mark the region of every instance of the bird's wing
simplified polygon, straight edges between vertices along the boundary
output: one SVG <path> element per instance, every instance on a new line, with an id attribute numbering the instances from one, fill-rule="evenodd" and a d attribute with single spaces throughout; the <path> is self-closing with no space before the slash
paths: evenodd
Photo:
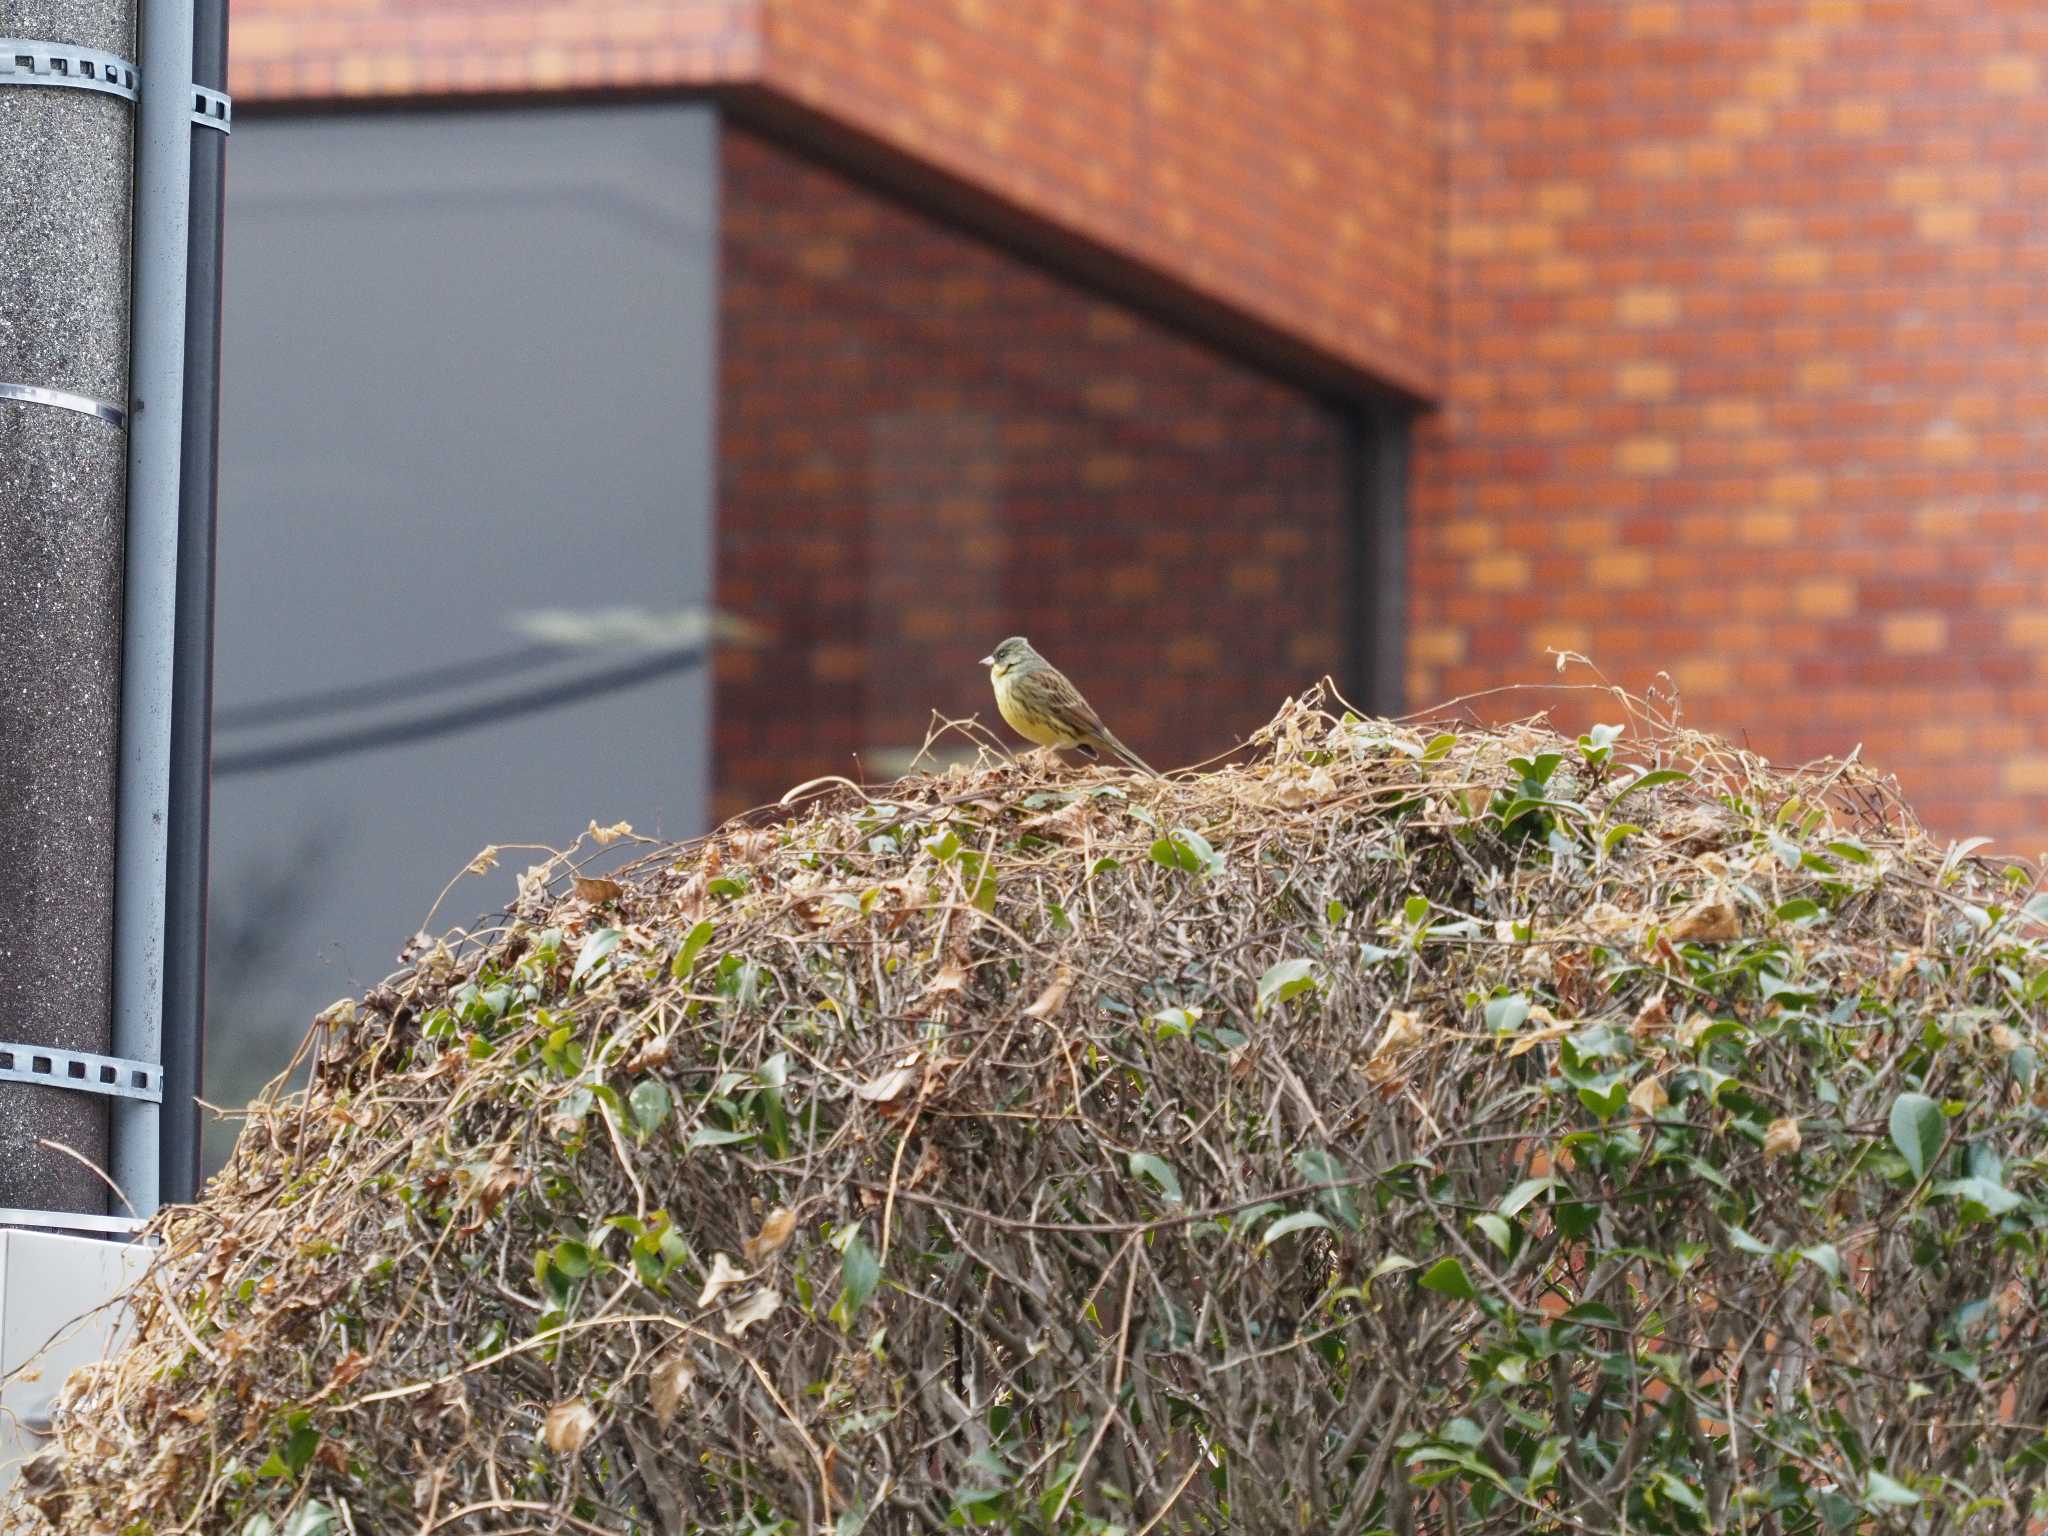
<path id="1" fill-rule="evenodd" d="M 1112 733 L 1070 680 L 1056 670 L 1050 669 L 1046 679 L 1050 698 L 1066 721 L 1070 723 L 1086 745 L 1095 745 L 1107 749 L 1130 765 L 1153 777 L 1158 777 L 1156 772 Z"/>

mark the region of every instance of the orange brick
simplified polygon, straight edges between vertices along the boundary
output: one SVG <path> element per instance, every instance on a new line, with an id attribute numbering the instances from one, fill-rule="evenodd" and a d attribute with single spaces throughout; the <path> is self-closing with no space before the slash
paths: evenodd
<path id="1" fill-rule="evenodd" d="M 1792 513 L 1781 511 L 1753 510 L 1740 515 L 1737 524 L 1737 535 L 1743 543 L 1754 545 L 1786 545 L 1794 542 L 1798 532 L 1798 518 Z"/>
<path id="2" fill-rule="evenodd" d="M 1556 108 L 1562 102 L 1562 88 L 1554 77 L 1536 75 L 1522 75 L 1511 79 L 1508 90 L 1509 105 L 1520 111 L 1548 111 Z"/>
<path id="3" fill-rule="evenodd" d="M 1467 569 L 1469 583 L 1475 590 L 1494 591 L 1521 590 L 1528 586 L 1532 574 L 1528 557 L 1519 554 L 1500 552 L 1472 561 Z"/>
<path id="4" fill-rule="evenodd" d="M 1526 634 L 1529 649 L 1538 655 L 1553 651 L 1569 651 L 1587 655 L 1592 645 L 1592 632 L 1586 626 L 1559 622 L 1545 622 L 1530 626 Z"/>
<path id="5" fill-rule="evenodd" d="M 2025 96 L 2034 94 L 2040 86 L 2040 66 L 2037 58 L 2027 54 L 2003 54 L 1987 59 L 1982 66 L 1980 76 L 1983 89 L 1989 94 L 1997 96 Z"/>
<path id="6" fill-rule="evenodd" d="M 1508 7 L 1505 19 L 1505 31 L 1509 37 L 1522 40 L 1543 41 L 1555 39 L 1563 31 L 1563 18 L 1561 8 L 1556 5 L 1516 3 Z"/>
<path id="7" fill-rule="evenodd" d="M 1762 408 L 1756 401 L 1747 399 L 1723 399 L 1708 402 L 1703 413 L 1704 424 L 1711 431 L 1722 433 L 1753 433 L 1761 428 L 1763 420 Z"/>
<path id="8" fill-rule="evenodd" d="M 1454 221 L 1445 234 L 1446 253 L 1455 260 L 1489 256 L 1499 249 L 1501 242 L 1501 231 L 1492 224 Z"/>
<path id="9" fill-rule="evenodd" d="M 1647 584 L 1651 571 L 1651 558 L 1647 551 L 1635 549 L 1611 550 L 1594 556 L 1588 567 L 1589 578 L 1594 586 L 1605 588 L 1639 588 Z"/>
<path id="10" fill-rule="evenodd" d="M 2035 652 L 2048 652 L 2048 611 L 2032 611 L 2009 615 L 2005 621 L 2004 630 L 2008 643 L 2020 649 Z"/>
<path id="11" fill-rule="evenodd" d="M 1804 618 L 1845 618 L 1855 613 L 1857 606 L 1857 588 L 1853 582 L 1838 578 L 1817 578 L 1796 583 L 1793 590 L 1793 610 Z"/>
<path id="12" fill-rule="evenodd" d="M 1638 36 L 1665 36 L 1678 33 L 1683 23 L 1683 7 L 1677 0 L 1638 0 L 1628 7 L 1625 18 L 1626 32 Z"/>
<path id="13" fill-rule="evenodd" d="M 1727 102 L 1713 110 L 1710 116 L 1714 134 L 1722 139 L 1747 140 L 1762 138 L 1771 131 L 1774 116 L 1767 108 L 1755 101 Z"/>
<path id="14" fill-rule="evenodd" d="M 1830 120 L 1835 131 L 1846 137 L 1874 137 L 1886 131 L 1890 121 L 1889 103 L 1877 98 L 1855 98 L 1836 102 L 1830 110 Z"/>
<path id="15" fill-rule="evenodd" d="M 1679 459 L 1679 446 L 1673 439 L 1665 437 L 1642 437 L 1624 440 L 1615 446 L 1614 465 L 1618 473 L 1630 475 L 1666 475 L 1677 466 Z"/>
<path id="16" fill-rule="evenodd" d="M 1546 218 L 1565 219 L 1581 217 L 1590 211 L 1594 198 L 1590 187 L 1582 182 L 1552 182 L 1539 187 L 1537 195 L 1537 208 Z"/>
<path id="17" fill-rule="evenodd" d="M 1661 400 L 1670 398 L 1675 390 L 1677 377 L 1675 368 L 1668 363 L 1656 362 L 1639 362 L 1623 365 L 1616 373 L 1616 390 L 1624 399 L 1647 400 Z"/>
<path id="18" fill-rule="evenodd" d="M 1922 207 L 1917 212 L 1915 222 L 1920 237 L 1934 242 L 1952 244 L 1975 240 L 1979 226 L 1979 214 L 1977 208 L 1962 204 L 1942 204 Z"/>
<path id="19" fill-rule="evenodd" d="M 1834 356 L 1806 361 L 1799 366 L 1797 380 L 1799 388 L 1805 393 L 1827 393 L 1847 389 L 1856 379 L 1856 369 L 1845 359 Z"/>
<path id="20" fill-rule="evenodd" d="M 1669 288 L 1627 288 L 1618 297 L 1616 303 L 1617 317 L 1623 325 L 1637 328 L 1669 326 L 1678 318 L 1680 307 L 1678 296 Z"/>
<path id="21" fill-rule="evenodd" d="M 1728 658 L 1720 656 L 1702 656 L 1680 662 L 1673 671 L 1682 696 L 1689 692 L 1710 694 L 1731 692 L 1735 683 L 1734 665 Z"/>
<path id="22" fill-rule="evenodd" d="M 1564 291 L 1587 288 L 1591 280 L 1591 268 L 1585 260 L 1574 257 L 1552 257 L 1539 262 L 1531 273 L 1532 286 L 1545 291 Z"/>
<path id="23" fill-rule="evenodd" d="M 1944 425 L 1931 430 L 1923 435 L 1920 446 L 1921 458 L 1930 464 L 1957 465 L 1972 462 L 1977 456 L 1978 448 L 1975 435 L 1951 425 Z"/>
<path id="24" fill-rule="evenodd" d="M 1768 499 L 1777 506 L 1810 506 L 1820 504 L 1825 492 L 1824 481 L 1819 474 L 1808 471 L 1794 471 L 1774 476 L 1767 487 Z"/>
<path id="25" fill-rule="evenodd" d="M 1937 653 L 1946 645 L 1948 634 L 1948 619 L 1940 613 L 1919 612 L 1889 616 L 1880 627 L 1880 639 L 1883 649 L 1889 653 L 1903 655 L 1921 655 Z"/>
<path id="26" fill-rule="evenodd" d="M 1824 280 L 1832 271 L 1832 256 L 1827 249 L 1815 246 L 1796 246 L 1773 251 L 1769 263 L 1771 275 L 1779 281 L 1793 283 L 1812 283 Z"/>
<path id="27" fill-rule="evenodd" d="M 2001 775 L 2002 783 L 2008 792 L 2033 795 L 2048 794 L 2048 756 L 2032 756 L 2013 759 L 2005 763 Z"/>
<path id="28" fill-rule="evenodd" d="M 1888 194 L 1890 201 L 1901 206 L 1919 207 L 1939 203 L 1948 196 L 1948 179 L 1942 172 L 1922 167 L 1916 167 L 1895 172 L 1889 179 Z"/>
<path id="29" fill-rule="evenodd" d="M 1521 220 L 1509 224 L 1503 232 L 1503 248 L 1511 254 L 1528 255 L 1553 250 L 1557 243 L 1557 231 L 1550 223 L 1532 220 Z"/>
<path id="30" fill-rule="evenodd" d="M 1652 180 L 1666 180 L 1676 178 L 1684 170 L 1680 150 L 1674 145 L 1662 142 L 1628 145 L 1623 152 L 1624 164 L 1629 174 L 1637 179 Z"/>
<path id="31" fill-rule="evenodd" d="M 1412 660 L 1434 665 L 1452 665 L 1464 660 L 1467 648 L 1467 633 L 1461 626 L 1424 626 L 1414 630 L 1408 637 L 1408 649 Z"/>

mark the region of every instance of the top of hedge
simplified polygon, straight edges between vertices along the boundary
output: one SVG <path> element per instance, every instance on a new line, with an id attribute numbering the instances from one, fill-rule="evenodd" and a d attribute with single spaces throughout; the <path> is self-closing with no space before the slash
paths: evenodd
<path id="1" fill-rule="evenodd" d="M 2035 874 L 1929 840 L 1888 783 L 1854 762 L 1780 771 L 1613 694 L 1613 724 L 1570 739 L 1544 725 L 1410 727 L 1291 700 L 1237 765 L 1166 781 L 981 762 L 878 789 L 821 783 L 784 812 L 666 848 L 609 828 L 526 874 L 500 922 L 418 945 L 405 971 L 320 1021 L 304 1090 L 272 1089 L 200 1206 L 167 1212 L 131 1349 L 69 1387 L 56 1448 L 32 1468 L 10 1530 L 888 1532 L 981 1526 L 1020 1531 L 1654 1532 L 2022 1529 L 2047 1456 L 2042 1101 L 2035 1074 L 2048 965 Z"/>

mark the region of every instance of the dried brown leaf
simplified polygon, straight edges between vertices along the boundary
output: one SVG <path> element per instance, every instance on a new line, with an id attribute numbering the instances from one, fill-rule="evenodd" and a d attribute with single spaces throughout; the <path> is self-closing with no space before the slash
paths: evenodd
<path id="1" fill-rule="evenodd" d="M 765 1219 L 760 1230 L 755 1236 L 742 1240 L 743 1256 L 749 1264 L 757 1264 L 772 1256 L 788 1243 L 796 1227 L 796 1213 L 785 1207 L 776 1207 Z"/>
<path id="2" fill-rule="evenodd" d="M 1670 1098 L 1660 1075 L 1652 1073 L 1636 1084 L 1628 1096 L 1628 1102 L 1638 1115 L 1650 1118 L 1670 1104 Z"/>
<path id="3" fill-rule="evenodd" d="M 488 845 L 475 856 L 465 868 L 465 872 L 472 875 L 481 875 L 498 866 L 499 845 Z"/>
<path id="4" fill-rule="evenodd" d="M 1741 936 L 1739 916 L 1733 903 L 1723 896 L 1716 896 L 1698 904 L 1673 919 L 1667 930 L 1668 937 L 1675 942 L 1719 943 L 1737 941 Z"/>
<path id="5" fill-rule="evenodd" d="M 710 1273 L 697 1301 L 697 1306 L 701 1309 L 714 1305 L 725 1291 L 750 1279 L 750 1273 L 737 1267 L 726 1253 L 718 1252 L 714 1254 Z"/>
<path id="6" fill-rule="evenodd" d="M 1801 1148 L 1802 1140 L 1797 1117 L 1782 1117 L 1770 1123 L 1763 1141 L 1763 1152 L 1768 1159 L 1797 1154 Z"/>
<path id="7" fill-rule="evenodd" d="M 573 877 L 574 894 L 579 899 L 593 906 L 619 899 L 623 894 L 623 888 L 617 881 L 607 878 L 595 878 L 578 875 Z"/>
<path id="8" fill-rule="evenodd" d="M 543 1423 L 542 1439 L 547 1448 L 557 1454 L 574 1456 L 587 1443 L 597 1428 L 597 1416 L 588 1404 L 579 1399 L 571 1399 L 556 1404 L 549 1409 Z"/>
<path id="9" fill-rule="evenodd" d="M 588 824 L 587 834 L 602 847 L 621 838 L 633 835 L 633 828 L 630 822 L 622 820 L 607 826 L 600 826 L 593 817 Z"/>
<path id="10" fill-rule="evenodd" d="M 696 1377 L 694 1364 L 688 1355 L 680 1350 L 655 1365 L 649 1376 L 649 1401 L 658 1425 L 666 1430 L 675 1418 Z"/>
<path id="11" fill-rule="evenodd" d="M 1065 967 L 1061 967 L 1054 978 L 1031 1004 L 1022 1011 L 1025 1017 L 1037 1020 L 1047 1019 L 1057 1012 L 1065 1001 L 1072 984 L 1072 973 Z"/>
<path id="12" fill-rule="evenodd" d="M 771 1316 L 780 1305 L 779 1293 L 771 1288 L 753 1293 L 730 1310 L 723 1321 L 723 1330 L 727 1335 L 736 1337 L 744 1334 L 747 1329 Z"/>

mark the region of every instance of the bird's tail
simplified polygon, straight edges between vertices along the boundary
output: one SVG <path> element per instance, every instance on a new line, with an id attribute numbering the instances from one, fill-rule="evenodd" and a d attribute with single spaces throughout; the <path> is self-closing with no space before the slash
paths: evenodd
<path id="1" fill-rule="evenodd" d="M 1105 730 L 1102 734 L 1102 742 L 1107 748 L 1128 765 L 1151 777 L 1160 777 L 1159 773 L 1117 738 Z"/>

